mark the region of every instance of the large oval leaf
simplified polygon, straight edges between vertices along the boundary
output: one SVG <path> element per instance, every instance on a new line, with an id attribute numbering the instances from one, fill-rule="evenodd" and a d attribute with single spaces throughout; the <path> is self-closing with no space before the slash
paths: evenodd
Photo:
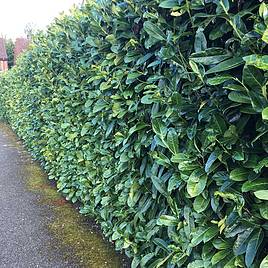
<path id="1" fill-rule="evenodd" d="M 264 219 L 268 220 L 268 206 L 264 206 L 266 207 L 260 207 L 260 214 Z"/>
<path id="2" fill-rule="evenodd" d="M 157 118 L 152 121 L 152 126 L 154 133 L 158 135 L 163 139 L 166 135 L 168 130 L 166 126 L 160 119 Z"/>
<path id="3" fill-rule="evenodd" d="M 174 0 L 164 0 L 166 1 L 162 1 L 159 5 L 159 7 L 164 8 L 170 9 L 171 8 L 178 7 L 179 5 L 178 6 L 178 1 Z"/>
<path id="4" fill-rule="evenodd" d="M 233 170 L 230 173 L 230 179 L 234 181 L 242 181 L 247 180 L 248 177 L 250 173 L 248 169 L 242 168 L 237 168 Z"/>
<path id="5" fill-rule="evenodd" d="M 254 54 L 247 56 L 243 57 L 243 59 L 246 63 L 248 65 L 252 65 L 260 69 L 264 70 L 268 70 L 268 55 L 259 55 Z"/>
<path id="6" fill-rule="evenodd" d="M 262 112 L 262 119 L 264 120 L 268 120 L 268 107 L 267 107 L 263 109 Z"/>
<path id="7" fill-rule="evenodd" d="M 268 190 L 260 190 L 255 192 L 254 191 L 254 195 L 258 198 L 262 200 L 268 200 Z"/>
<path id="8" fill-rule="evenodd" d="M 260 268 L 268 268 L 268 254 L 262 261 L 260 265 Z"/>
<path id="9" fill-rule="evenodd" d="M 251 234 L 253 230 L 252 228 L 248 228 L 242 233 L 238 234 L 238 235 L 233 247 L 233 251 L 236 256 L 240 255 L 246 252 L 246 251 L 248 244 L 249 239 Z"/>
<path id="10" fill-rule="evenodd" d="M 200 195 L 196 197 L 194 201 L 193 206 L 194 210 L 199 213 L 203 212 L 207 207 L 210 202 L 211 201 L 207 198 L 206 200 L 202 195 Z"/>
<path id="11" fill-rule="evenodd" d="M 253 66 L 251 66 L 245 65 L 244 69 L 243 70 L 243 82 L 252 89 L 256 91 L 258 90 L 261 92 L 262 92 L 262 88 L 264 84 L 265 81 L 264 76 L 261 71 Z"/>
<path id="12" fill-rule="evenodd" d="M 242 186 L 242 192 L 254 191 L 259 190 L 268 190 L 268 179 L 264 178 L 259 178 L 254 180 L 245 182 Z"/>
<path id="13" fill-rule="evenodd" d="M 203 242 L 206 243 L 216 236 L 219 232 L 219 230 L 218 226 L 214 225 L 216 226 L 212 226 L 204 233 L 203 238 Z"/>
<path id="14" fill-rule="evenodd" d="M 214 255 L 213 256 L 211 260 L 211 262 L 213 266 L 220 262 L 221 261 L 226 257 L 232 253 L 230 249 L 227 249 L 219 251 Z"/>
<path id="15" fill-rule="evenodd" d="M 147 22 L 144 22 L 143 27 L 144 29 L 149 35 L 150 36 L 158 40 L 162 41 L 166 40 L 166 36 L 162 30 L 156 25 L 149 21 L 145 21 Z"/>
<path id="16" fill-rule="evenodd" d="M 157 222 L 158 225 L 171 226 L 177 226 L 179 222 L 179 221 L 176 217 L 168 215 L 161 215 Z"/>
<path id="17" fill-rule="evenodd" d="M 165 142 L 169 150 L 174 154 L 178 154 L 179 152 L 179 146 L 178 135 L 175 129 L 174 130 L 173 128 L 168 131 L 167 137 Z"/>
<path id="18" fill-rule="evenodd" d="M 206 74 L 210 74 L 220 72 L 226 71 L 237 67 L 243 64 L 244 63 L 243 59 L 239 57 L 235 57 L 224 61 L 218 64 L 207 71 Z"/>
<path id="19" fill-rule="evenodd" d="M 188 181 L 187 184 L 187 190 L 188 194 L 192 197 L 195 197 L 202 193 L 206 186 L 207 180 L 207 175 L 203 173 L 205 172 L 202 170 L 195 170 L 190 176 Z"/>
<path id="20" fill-rule="evenodd" d="M 247 266 L 248 267 L 250 268 L 253 262 L 256 255 L 258 249 L 263 240 L 264 236 L 262 229 L 258 229 L 260 230 L 255 230 L 251 236 L 251 238 L 249 241 L 246 249 L 245 262 Z"/>
<path id="21" fill-rule="evenodd" d="M 230 75 L 222 75 L 218 76 L 207 79 L 207 84 L 212 85 L 219 85 L 225 82 L 233 79 L 234 78 Z"/>
<path id="22" fill-rule="evenodd" d="M 243 103 L 250 104 L 251 102 L 250 98 L 246 95 L 242 93 L 238 92 L 230 92 L 228 96 L 228 97 L 231 101 L 239 103 Z"/>

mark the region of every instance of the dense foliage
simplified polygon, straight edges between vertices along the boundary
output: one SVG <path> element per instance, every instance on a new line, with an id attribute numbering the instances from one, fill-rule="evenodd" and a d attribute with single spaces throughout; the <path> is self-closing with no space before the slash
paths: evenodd
<path id="1" fill-rule="evenodd" d="M 239 1 L 217 0 L 145 0 L 105 1 L 89 1 L 84 7 L 58 19 L 49 28 L 47 33 L 36 36 L 33 45 L 16 66 L 1 79 L 1 112 L 32 152 L 34 156 L 42 162 L 51 179 L 56 179 L 58 188 L 73 202 L 79 201 L 82 205 L 81 213 L 94 215 L 102 227 L 104 233 L 114 241 L 117 249 L 125 249 L 126 253 L 133 258 L 132 267 L 186 267 L 190 268 L 209 267 L 260 267 L 267 267 L 268 237 L 268 106 L 267 95 L 268 63 L 268 5 L 255 0 Z"/>

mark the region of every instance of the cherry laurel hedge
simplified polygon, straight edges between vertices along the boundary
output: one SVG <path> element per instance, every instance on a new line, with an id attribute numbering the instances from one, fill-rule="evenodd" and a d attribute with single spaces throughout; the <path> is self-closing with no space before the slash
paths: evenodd
<path id="1" fill-rule="evenodd" d="M 133 257 L 132 267 L 185 267 L 190 268 L 213 267 L 268 267 L 268 105 L 267 96 L 268 62 L 268 4 L 254 0 L 241 1 L 215 0 L 147 0 L 103 1 L 89 1 L 79 9 L 74 9 L 70 15 L 63 15 L 54 22 L 45 33 L 40 33 L 35 37 L 30 49 L 20 60 L 17 66 L 1 77 L 0 95 L 1 113 L 25 143 L 36 159 L 40 160 L 51 179 L 56 180 L 58 189 L 72 202 L 81 202 L 81 213 L 93 215 L 101 225 L 104 234 L 114 241 L 118 250 L 124 249 L 128 256 Z"/>

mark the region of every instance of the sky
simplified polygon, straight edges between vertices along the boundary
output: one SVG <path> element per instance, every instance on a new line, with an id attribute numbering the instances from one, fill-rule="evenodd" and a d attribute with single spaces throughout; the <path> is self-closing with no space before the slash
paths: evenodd
<path id="1" fill-rule="evenodd" d="M 0 35 L 5 37 L 15 39 L 18 37 L 25 37 L 24 30 L 26 25 L 30 24 L 34 25 L 34 28 L 41 29 L 45 29 L 47 25 L 51 23 L 55 17 L 57 17 L 62 11 L 67 12 L 75 4 L 80 4 L 83 0 L 1 0 L 0 29 Z"/>

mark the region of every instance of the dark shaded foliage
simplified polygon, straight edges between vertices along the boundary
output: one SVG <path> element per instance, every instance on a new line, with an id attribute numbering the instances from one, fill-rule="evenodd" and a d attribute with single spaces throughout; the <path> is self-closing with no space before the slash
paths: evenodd
<path id="1" fill-rule="evenodd" d="M 5 44 L 8 57 L 8 67 L 9 69 L 13 67 L 14 65 L 14 44 L 12 40 L 11 39 L 7 39 Z"/>

